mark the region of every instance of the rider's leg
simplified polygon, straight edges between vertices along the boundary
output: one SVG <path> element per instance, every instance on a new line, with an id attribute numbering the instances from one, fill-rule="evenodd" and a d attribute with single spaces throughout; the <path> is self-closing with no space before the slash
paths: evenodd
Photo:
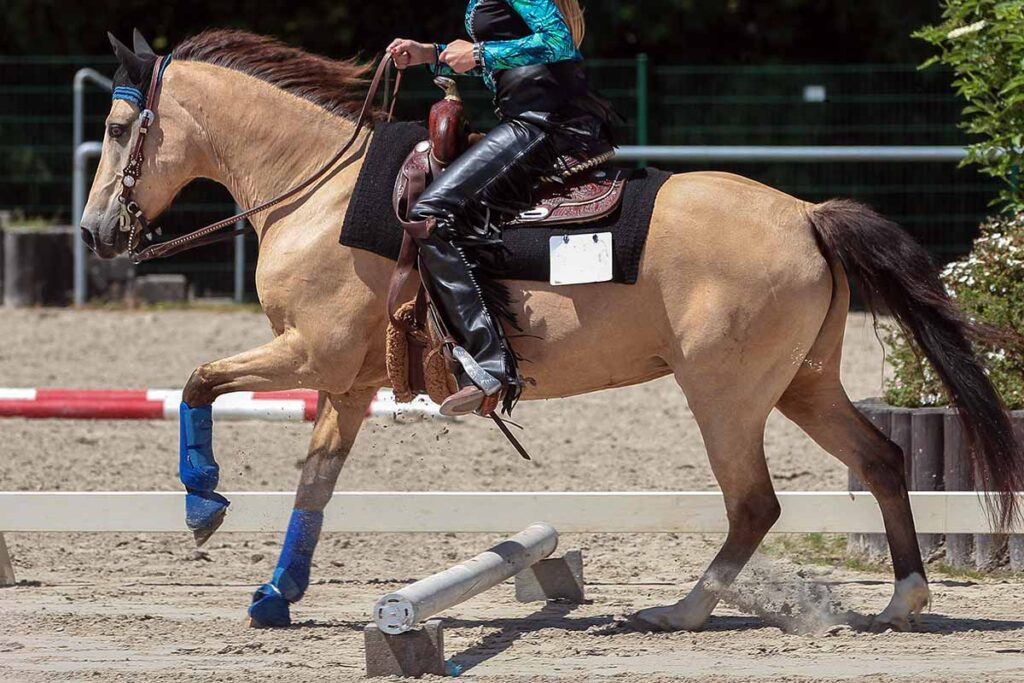
<path id="1" fill-rule="evenodd" d="M 553 161 L 549 136 L 538 126 L 520 120 L 505 120 L 455 161 L 425 191 L 410 213 L 412 220 L 434 219 L 436 227 L 429 237 L 419 240 L 419 263 L 425 284 L 447 327 L 471 358 L 459 358 L 465 371 L 457 376 L 461 390 L 445 402 L 441 409 L 444 414 L 464 414 L 477 409 L 485 394 L 491 395 L 505 387 L 513 396 L 519 392 L 515 360 L 496 316 L 508 317 L 503 309 L 508 300 L 503 286 L 481 270 L 481 264 L 501 249 L 500 232 L 492 222 L 492 210 L 500 211 L 527 199 L 534 169 L 549 166 Z"/>

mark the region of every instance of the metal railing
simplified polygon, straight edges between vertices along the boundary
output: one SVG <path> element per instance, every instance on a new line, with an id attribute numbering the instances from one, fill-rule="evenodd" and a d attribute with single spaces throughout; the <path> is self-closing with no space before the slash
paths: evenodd
<path id="1" fill-rule="evenodd" d="M 953 146 L 644 146 L 619 146 L 615 159 L 621 161 L 703 162 L 710 161 L 739 162 L 790 162 L 813 163 L 840 162 L 959 162 L 965 157 L 966 151 L 963 147 Z"/>
<path id="2" fill-rule="evenodd" d="M 711 161 L 734 162 L 819 163 L 832 162 L 958 162 L 964 158 L 966 149 L 954 146 L 680 146 L 637 146 L 620 146 L 616 156 L 617 160 L 644 163 L 648 161 L 681 162 L 700 162 Z M 74 224 L 79 226 L 84 209 L 87 165 L 89 159 L 100 156 L 101 148 L 100 142 L 85 142 L 76 147 L 74 158 L 73 200 Z M 246 261 L 244 233 L 235 237 L 234 264 L 234 301 L 244 301 Z M 87 298 L 85 275 L 86 252 L 83 240 L 77 239 L 75 243 L 75 305 L 85 304 Z M 239 221 L 238 227 L 244 227 L 244 221 Z M 243 210 L 236 205 L 237 212 Z"/>

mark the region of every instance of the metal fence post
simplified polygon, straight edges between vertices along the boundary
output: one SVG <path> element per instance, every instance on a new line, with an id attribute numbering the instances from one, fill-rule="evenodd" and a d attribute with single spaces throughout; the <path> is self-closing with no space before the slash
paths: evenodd
<path id="1" fill-rule="evenodd" d="M 100 156 L 102 149 L 102 143 L 94 141 L 81 143 L 75 150 L 73 155 L 72 200 L 72 226 L 80 226 L 83 215 L 86 199 L 87 172 L 89 159 Z M 87 302 L 86 262 L 86 250 L 84 241 L 80 237 L 74 239 L 74 304 L 78 306 L 83 305 Z"/>
<path id="2" fill-rule="evenodd" d="M 80 225 L 85 202 L 85 161 L 93 152 L 81 153 L 84 140 L 84 94 L 87 83 L 91 82 L 108 91 L 112 90 L 112 80 L 90 68 L 83 68 L 76 72 L 73 82 L 73 167 L 72 230 Z M 86 262 L 86 249 L 83 240 L 74 238 L 74 305 L 79 306 L 87 302 Z"/>
<path id="3" fill-rule="evenodd" d="M 243 303 L 245 294 L 246 255 L 245 251 L 246 233 L 241 233 L 236 236 L 234 242 L 234 299 L 235 303 Z M 241 219 L 234 225 L 239 229 L 244 228 L 246 221 Z M 235 207 L 236 213 L 241 213 L 244 209 L 236 203 Z"/>
<path id="4" fill-rule="evenodd" d="M 636 146 L 646 146 L 648 142 L 648 127 L 649 123 L 648 98 L 648 57 L 646 53 L 641 53 L 636 56 L 635 65 L 636 72 L 635 77 L 636 83 L 635 87 L 636 93 Z M 646 159 L 640 159 L 637 166 L 644 167 L 648 164 Z"/>

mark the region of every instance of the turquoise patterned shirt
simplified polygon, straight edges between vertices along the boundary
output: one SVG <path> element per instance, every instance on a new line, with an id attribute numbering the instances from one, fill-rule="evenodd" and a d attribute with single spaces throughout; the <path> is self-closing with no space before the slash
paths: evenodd
<path id="1" fill-rule="evenodd" d="M 465 74 L 457 74 L 446 64 L 438 62 L 429 69 L 436 75 L 469 75 L 480 76 L 491 91 L 495 91 L 493 72 L 502 69 L 572 60 L 577 61 L 582 60 L 582 56 L 575 46 L 569 27 L 557 6 L 553 0 L 507 0 L 508 4 L 522 17 L 532 33 L 521 38 L 497 41 L 485 41 L 480 43 L 483 68 L 475 68 Z M 479 0 L 469 0 L 465 15 L 465 23 L 469 36 L 473 36 L 472 20 L 474 7 Z M 446 44 L 438 44 L 438 54 L 445 49 Z"/>

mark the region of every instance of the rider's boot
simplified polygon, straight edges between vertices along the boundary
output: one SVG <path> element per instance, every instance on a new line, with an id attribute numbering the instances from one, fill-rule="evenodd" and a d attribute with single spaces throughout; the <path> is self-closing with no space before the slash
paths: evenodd
<path id="1" fill-rule="evenodd" d="M 215 491 L 219 478 L 219 467 L 214 458 L 212 443 L 212 406 L 191 407 L 183 401 L 179 410 L 179 477 L 186 489 L 186 525 L 193 533 L 197 545 L 201 546 L 222 524 L 229 501 Z"/>
<path id="2" fill-rule="evenodd" d="M 455 374 L 460 389 L 444 401 L 440 408 L 440 413 L 449 417 L 476 412 L 487 414 L 497 405 L 500 397 L 508 391 L 518 392 L 518 380 L 515 375 L 515 363 L 502 327 L 489 310 L 481 285 L 476 275 L 476 266 L 469 257 L 465 249 L 452 243 L 452 239 L 459 239 L 447 222 L 439 222 L 433 233 L 419 242 L 420 267 L 425 273 L 424 282 L 450 333 L 458 343 L 453 354 L 462 369 Z"/>

